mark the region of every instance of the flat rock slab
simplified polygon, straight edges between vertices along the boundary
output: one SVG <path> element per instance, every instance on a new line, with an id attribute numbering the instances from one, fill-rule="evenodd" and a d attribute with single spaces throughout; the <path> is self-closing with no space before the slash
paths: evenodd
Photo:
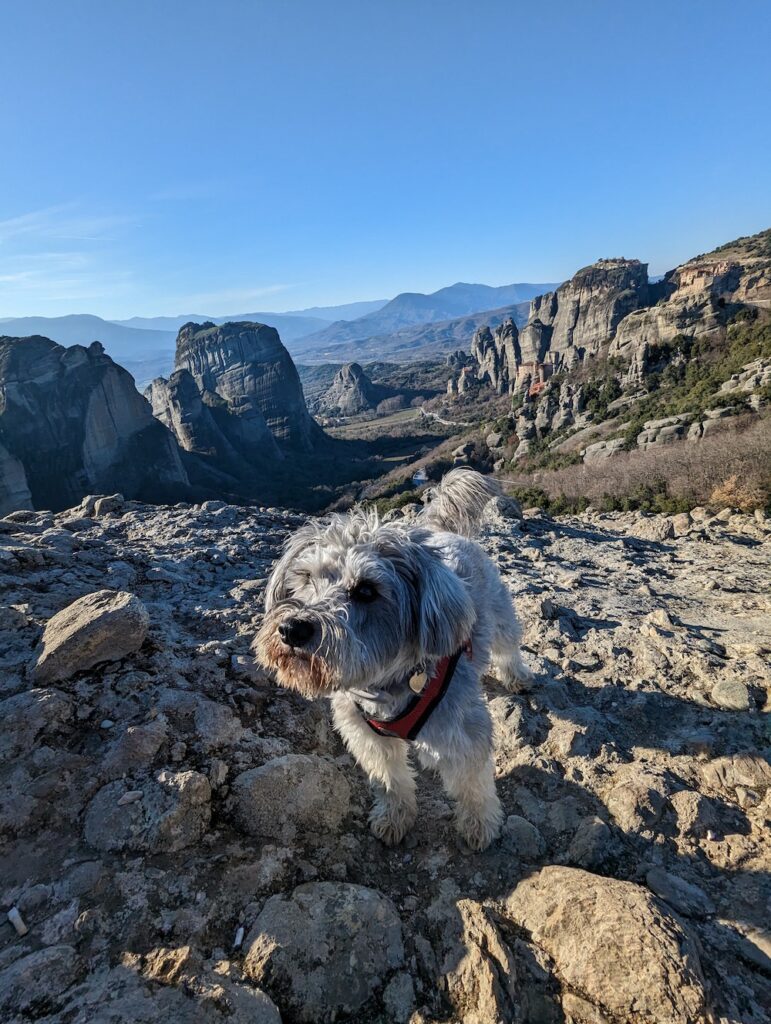
<path id="1" fill-rule="evenodd" d="M 683 923 L 646 889 L 633 883 L 606 878 L 579 869 L 553 866 L 545 868 L 521 882 L 502 906 L 505 915 L 530 933 L 533 942 L 549 955 L 565 992 L 587 1001 L 613 1020 L 633 1021 L 637 1024 L 690 1024 L 703 1018 L 705 1010 L 704 983 L 696 944 Z"/>
<path id="2" fill-rule="evenodd" d="M 324 1024 L 357 1012 L 375 993 L 386 985 L 390 974 L 403 965 L 404 951 L 400 918 L 392 902 L 376 891 L 362 886 L 344 883 L 321 882 L 299 885 L 290 896 L 276 895 L 268 900 L 246 940 L 245 973 L 272 994 L 280 1006 L 291 1009 L 293 1019 L 311 1024 Z"/>
<path id="3" fill-rule="evenodd" d="M 49 620 L 34 655 L 30 670 L 31 679 L 39 684 L 65 680 L 102 662 L 116 661 L 139 649 L 144 641 L 149 625 L 149 615 L 143 603 L 134 594 L 119 591 L 101 590 L 80 598 L 60 611 Z"/>

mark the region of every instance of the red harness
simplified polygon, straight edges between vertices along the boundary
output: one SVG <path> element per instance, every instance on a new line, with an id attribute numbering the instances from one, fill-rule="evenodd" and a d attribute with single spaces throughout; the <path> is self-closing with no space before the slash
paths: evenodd
<path id="1" fill-rule="evenodd" d="M 470 660 L 473 654 L 470 640 L 452 655 L 443 657 L 438 663 L 434 674 L 426 683 L 420 693 L 413 696 L 404 711 L 395 718 L 385 721 L 365 716 L 365 720 L 374 731 L 381 735 L 410 741 L 414 740 L 446 692 L 453 677 L 460 657 L 465 652 Z"/>

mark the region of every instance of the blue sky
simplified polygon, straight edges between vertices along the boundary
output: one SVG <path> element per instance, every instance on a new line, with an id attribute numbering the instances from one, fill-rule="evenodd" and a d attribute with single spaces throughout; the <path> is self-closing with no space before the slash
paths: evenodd
<path id="1" fill-rule="evenodd" d="M 559 280 L 601 256 L 637 256 L 659 272 L 731 238 L 771 226 L 771 5 L 765 0 L 648 0 L 541 0 L 465 0 L 26 0 L 0 4 L 3 93 L 0 104 L 0 316 L 93 312 L 106 317 L 289 309 L 392 295 L 403 290 L 430 291 L 458 280 L 490 283 Z"/>

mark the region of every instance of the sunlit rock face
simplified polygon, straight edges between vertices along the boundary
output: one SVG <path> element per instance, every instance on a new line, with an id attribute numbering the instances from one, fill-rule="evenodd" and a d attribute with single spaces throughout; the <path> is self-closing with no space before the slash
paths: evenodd
<path id="1" fill-rule="evenodd" d="M 135 388 L 132 376 L 106 355 L 100 343 L 65 348 L 48 339 L 36 336 L 28 338 L 0 338 L 0 444 L 5 453 L 0 458 L 0 507 L 62 509 L 77 503 L 86 493 L 119 491 L 125 495 L 151 501 L 178 500 L 187 493 L 188 480 L 176 442 L 170 431 L 153 417 L 151 407 Z"/>
<path id="2" fill-rule="evenodd" d="M 519 337 L 523 362 L 544 362 L 548 353 L 562 357 L 571 349 L 592 353 L 613 338 L 620 323 L 629 313 L 647 305 L 649 298 L 647 265 L 637 260 L 605 259 L 581 270 L 554 292 L 532 300 L 529 318 Z"/>
<path id="3" fill-rule="evenodd" d="M 264 420 L 268 430 L 280 447 L 308 452 L 324 440 L 324 435 L 307 410 L 299 377 L 293 362 L 274 328 L 261 324 L 245 322 L 216 325 L 208 322 L 201 325 L 190 323 L 181 328 L 177 340 L 175 368 L 188 370 L 202 395 L 208 392 L 223 399 L 237 415 L 259 413 Z"/>
<path id="4" fill-rule="evenodd" d="M 681 335 L 692 338 L 711 333 L 720 328 L 740 305 L 771 308 L 771 232 L 736 241 L 707 255 L 696 257 L 669 273 L 657 287 L 662 291 L 664 300 L 632 314 L 620 324 L 611 349 L 612 353 L 634 357 L 645 345 L 654 348 Z"/>
<path id="5" fill-rule="evenodd" d="M 582 270 L 555 291 L 532 299 L 527 323 L 519 331 L 513 320 L 507 320 L 493 330 L 486 326 L 480 327 L 474 335 L 471 351 L 478 367 L 478 377 L 500 393 L 528 389 L 532 383 L 546 380 L 554 372 L 575 367 L 587 354 L 595 354 L 614 337 L 620 325 L 629 314 L 646 306 L 651 298 L 646 265 L 636 260 L 610 259 L 600 261 Z"/>
<path id="6" fill-rule="evenodd" d="M 213 459 L 222 469 L 238 473 L 242 462 L 253 465 L 259 465 L 271 460 L 282 461 L 284 457 L 253 399 L 245 397 L 239 402 L 231 404 L 212 391 L 200 392 L 195 380 L 187 369 L 175 370 L 168 380 L 159 378 L 152 382 L 145 393 L 152 406 L 154 415 L 173 432 L 182 448 L 196 455 Z"/>

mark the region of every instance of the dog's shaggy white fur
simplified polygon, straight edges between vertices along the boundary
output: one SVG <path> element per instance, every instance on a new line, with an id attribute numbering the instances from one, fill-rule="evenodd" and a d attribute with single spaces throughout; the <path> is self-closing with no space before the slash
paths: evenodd
<path id="1" fill-rule="evenodd" d="M 470 470 L 458 468 L 443 478 L 414 526 L 383 523 L 374 512 L 357 510 L 348 515 L 335 515 L 326 523 L 309 523 L 290 538 L 267 586 L 265 619 L 254 644 L 261 662 L 276 671 L 278 682 L 312 698 L 331 695 L 334 723 L 351 753 L 366 772 L 377 794 L 370 820 L 373 833 L 389 844 L 399 842 L 416 818 L 416 785 L 408 754 L 412 746 L 421 764 L 438 772 L 449 795 L 455 800 L 457 827 L 471 847 L 482 850 L 498 835 L 503 813 L 495 790 L 490 717 L 480 677 L 489 670 L 510 689 L 530 680 L 519 653 L 520 628 L 509 596 L 494 565 L 470 535 L 478 529 L 483 509 L 496 490 L 489 480 Z M 363 716 L 395 718 L 411 699 L 410 677 L 421 668 L 431 675 L 439 659 L 457 652 L 469 640 L 473 658 L 462 657 L 446 692 L 413 743 L 375 733 Z"/>

